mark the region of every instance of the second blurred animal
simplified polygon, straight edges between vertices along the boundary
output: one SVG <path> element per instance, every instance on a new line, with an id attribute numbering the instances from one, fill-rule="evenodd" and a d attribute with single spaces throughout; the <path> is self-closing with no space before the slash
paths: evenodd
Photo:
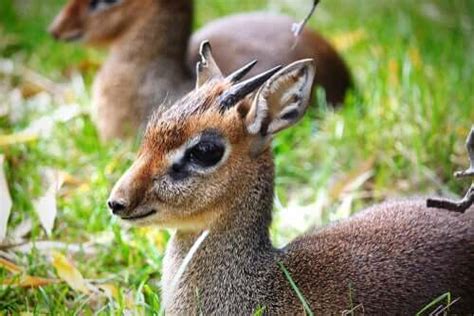
<path id="1" fill-rule="evenodd" d="M 325 89 L 328 102 L 335 104 L 341 103 L 351 83 L 350 73 L 342 59 L 331 45 L 319 34 L 306 28 L 298 39 L 297 45 L 291 49 L 295 39 L 291 31 L 292 21 L 289 17 L 265 13 L 242 14 L 223 18 L 208 24 L 191 37 L 193 10 L 193 0 L 70 0 L 55 19 L 50 27 L 50 32 L 56 39 L 67 41 L 80 40 L 87 44 L 110 48 L 110 53 L 94 81 L 93 94 L 94 114 L 102 140 L 135 136 L 139 127 L 143 125 L 154 108 L 162 104 L 171 103 L 191 90 L 195 79 L 194 64 L 198 57 L 199 42 L 208 38 L 216 49 L 215 57 L 225 74 L 254 58 L 261 61 L 249 76 L 278 64 L 286 64 L 299 59 L 310 57 L 315 59 L 318 73 L 315 83 Z"/>

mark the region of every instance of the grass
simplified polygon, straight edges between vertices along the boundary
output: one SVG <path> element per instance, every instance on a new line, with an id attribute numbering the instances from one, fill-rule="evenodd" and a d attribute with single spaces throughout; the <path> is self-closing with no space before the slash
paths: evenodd
<path id="1" fill-rule="evenodd" d="M 303 307 L 305 314 L 309 316 L 313 316 L 314 314 L 311 309 L 304 296 L 301 292 L 297 285 L 292 278 L 291 275 L 284 265 L 280 262 L 278 262 L 278 266 L 279 266 L 288 282 L 298 298 Z"/>
<path id="2" fill-rule="evenodd" d="M 451 294 L 448 292 L 441 295 L 430 303 L 423 307 L 416 315 L 417 316 L 427 315 L 429 311 L 436 307 L 442 306 L 442 307 L 447 309 L 451 304 L 452 303 Z M 439 312 L 436 314 L 440 314 Z M 442 304 L 446 303 L 445 304 L 445 305 Z"/>
<path id="3" fill-rule="evenodd" d="M 461 194 L 468 184 L 452 180 L 451 172 L 467 165 L 463 142 L 474 120 L 474 73 L 474 3 L 468 0 L 396 1 L 371 1 L 339 0 L 322 2 L 309 24 L 331 38 L 339 47 L 353 72 L 357 88 L 349 97 L 341 110 L 336 111 L 326 108 L 319 90 L 319 108 L 314 107 L 301 124 L 275 139 L 278 198 L 281 204 L 272 232 L 275 243 L 282 244 L 304 228 L 282 215 L 287 207 L 310 205 L 299 214 L 291 213 L 292 218 L 311 218 L 304 223 L 322 225 L 332 220 L 347 216 L 369 203 L 393 197 L 420 194 Z M 66 121 L 54 122 L 52 130 L 34 140 L 0 147 L 0 153 L 6 156 L 6 174 L 13 201 L 12 213 L 8 226 L 10 232 L 27 220 L 33 221 L 27 240 L 38 241 L 32 251 L 8 251 L 8 255 L 30 275 L 57 278 L 56 272 L 40 241 L 51 240 L 77 245 L 77 251 L 62 250 L 86 278 L 102 284 L 112 284 L 118 293 L 112 298 L 94 302 L 61 283 L 34 289 L 0 286 L 0 311 L 13 314 L 21 312 L 63 314 L 120 314 L 126 310 L 150 314 L 160 309 L 159 284 L 163 253 L 169 236 L 168 232 L 142 228 L 123 228 L 109 216 L 104 203 L 113 184 L 132 161 L 137 145 L 117 142 L 105 145 L 100 143 L 89 114 L 90 84 L 97 66 L 104 57 L 104 53 L 70 44 L 54 43 L 44 31 L 64 0 L 26 1 L 0 0 L 0 55 L 3 60 L 1 70 L 11 61 L 16 67 L 23 66 L 67 88 L 67 97 L 59 98 L 46 91 L 28 98 L 19 98 L 20 92 L 28 91 L 28 80 L 20 75 L 0 73 L 0 112 L 7 107 L 9 115 L 0 115 L 0 135 L 11 135 L 20 132 L 42 117 L 48 117 L 59 108 L 70 108 L 77 103 L 81 113 Z M 196 28 L 217 17 L 239 11 L 260 9 L 279 10 L 302 19 L 311 1 L 253 1 L 197 0 Z M 47 167 L 65 171 L 71 176 L 59 193 L 57 221 L 51 236 L 46 236 L 31 203 L 45 192 L 43 172 Z M 11 274 L 0 268 L 0 281 Z M 366 171 L 370 176 L 359 182 Z"/>

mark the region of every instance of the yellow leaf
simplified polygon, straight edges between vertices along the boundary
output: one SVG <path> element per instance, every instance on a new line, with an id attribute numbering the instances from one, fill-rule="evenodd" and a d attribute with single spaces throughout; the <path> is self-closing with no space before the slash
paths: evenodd
<path id="1" fill-rule="evenodd" d="M 163 230 L 159 230 L 154 227 L 140 227 L 137 231 L 140 235 L 144 236 L 152 243 L 157 247 L 159 251 L 164 252 L 164 251 L 166 247 L 167 241 L 165 233 Z"/>
<path id="2" fill-rule="evenodd" d="M 410 60 L 413 65 L 415 69 L 419 69 L 422 65 L 422 59 L 418 49 L 415 47 L 413 47 L 409 49 L 409 56 Z"/>
<path id="3" fill-rule="evenodd" d="M 91 188 L 89 183 L 83 183 L 77 187 L 77 190 L 79 193 L 83 193 L 88 192 L 92 189 Z"/>
<path id="4" fill-rule="evenodd" d="M 333 41 L 335 46 L 338 51 L 343 51 L 348 49 L 357 44 L 363 40 L 367 37 L 367 34 L 365 30 L 360 28 L 354 31 L 341 34 L 338 35 L 333 38 Z"/>
<path id="5" fill-rule="evenodd" d="M 69 173 L 65 171 L 59 171 L 64 180 L 64 184 L 73 185 L 81 185 L 83 182 L 74 176 Z"/>
<path id="6" fill-rule="evenodd" d="M 0 135 L 0 146 L 6 146 L 11 145 L 28 142 L 34 141 L 38 139 L 38 135 L 37 134 L 29 133 L 18 133 L 16 134 Z"/>
<path id="7" fill-rule="evenodd" d="M 73 289 L 77 291 L 81 292 L 85 294 L 90 294 L 91 292 L 88 284 L 80 272 L 76 268 L 65 256 L 58 252 L 53 252 L 53 261 L 52 263 L 56 270 L 59 277 L 63 280 Z"/>
<path id="8" fill-rule="evenodd" d="M 0 267 L 5 269 L 12 273 L 20 273 L 22 272 L 22 268 L 11 262 L 2 258 L 0 258 Z"/>
<path id="9" fill-rule="evenodd" d="M 399 71 L 399 65 L 395 59 L 391 58 L 389 61 L 388 67 L 389 77 L 389 82 L 391 85 L 392 86 L 398 86 L 399 82 L 399 75 L 398 77 Z"/>
<path id="10" fill-rule="evenodd" d="M 101 284 L 96 286 L 103 291 L 107 296 L 111 297 L 115 300 L 118 301 L 119 299 L 119 294 L 120 294 L 118 289 L 115 285 L 106 283 L 107 284 Z"/>

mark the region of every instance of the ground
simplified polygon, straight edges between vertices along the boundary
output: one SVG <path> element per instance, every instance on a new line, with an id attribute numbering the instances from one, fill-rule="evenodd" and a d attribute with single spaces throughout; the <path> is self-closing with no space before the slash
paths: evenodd
<path id="1" fill-rule="evenodd" d="M 133 313 L 152 313 L 160 308 L 159 281 L 164 248 L 169 237 L 169 232 L 146 228 L 127 228 L 112 218 L 106 209 L 105 202 L 112 185 L 133 160 L 137 143 L 121 143 L 101 144 L 90 116 L 90 83 L 106 52 L 83 48 L 79 44 L 55 43 L 44 30 L 65 1 L 0 0 L 0 155 L 4 156 L 3 168 L 13 204 L 8 224 L 8 240 L 0 244 L 0 257 L 16 263 L 8 269 L 0 260 L 0 313 L 24 312 L 62 314 L 122 313 L 127 310 Z M 277 137 L 274 143 L 277 169 L 277 214 L 272 233 L 275 243 L 281 245 L 310 225 L 324 225 L 331 221 L 349 216 L 366 205 L 394 197 L 420 195 L 460 196 L 470 184 L 452 179 L 452 172 L 468 165 L 463 142 L 474 121 L 474 40 L 474 2 L 469 0 L 445 1 L 374 1 L 338 0 L 322 1 L 309 25 L 328 37 L 342 53 L 354 75 L 355 87 L 340 110 L 335 111 L 325 106 L 322 91 L 317 92 L 318 100 L 302 123 Z M 287 13 L 299 20 L 305 15 L 311 1 L 269 0 L 250 1 L 197 0 L 195 28 L 217 17 L 241 11 L 260 9 Z M 50 233 L 42 227 L 38 213 L 38 198 L 45 197 L 46 211 L 57 208 L 57 216 Z M 65 180 L 60 190 L 48 189 L 53 174 Z M 42 279 L 47 285 L 40 287 L 30 285 Z M 68 275 L 74 277 L 72 282 L 61 282 Z M 22 243 L 21 247 L 12 247 L 11 241 Z M 0 218 L 6 214 L 3 200 Z M 89 294 L 98 289 L 107 294 Z M 26 275 L 44 278 L 27 280 Z"/>

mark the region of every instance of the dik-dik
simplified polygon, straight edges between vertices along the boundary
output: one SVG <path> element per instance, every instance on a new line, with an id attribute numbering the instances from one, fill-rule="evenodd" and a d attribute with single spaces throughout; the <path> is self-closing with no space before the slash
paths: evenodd
<path id="1" fill-rule="evenodd" d="M 171 103 L 192 89 L 195 80 L 194 67 L 198 54 L 199 44 L 205 37 L 219 49 L 216 58 L 225 74 L 253 59 L 258 59 L 262 61 L 254 71 L 260 71 L 280 64 L 286 64 L 301 58 L 314 57 L 320 71 L 316 83 L 325 88 L 328 101 L 335 104 L 341 103 L 347 90 L 351 85 L 351 76 L 344 62 L 331 45 L 317 33 L 306 28 L 298 39 L 298 44 L 292 49 L 295 39 L 291 32 L 292 19 L 284 16 L 261 13 L 243 14 L 225 18 L 212 23 L 197 32 L 190 41 L 193 13 L 193 0 L 70 0 L 52 23 L 50 31 L 56 39 L 67 41 L 80 40 L 87 44 L 109 47 L 110 53 L 95 80 L 93 90 L 93 105 L 100 136 L 105 140 L 118 137 L 135 136 L 138 129 L 157 105 Z"/>
<path id="2" fill-rule="evenodd" d="M 113 188 L 108 204 L 113 213 L 125 221 L 137 225 L 153 225 L 177 229 L 166 250 L 163 271 L 163 302 L 168 315 L 210 314 L 223 315 L 249 315 L 259 307 L 269 314 L 302 314 L 303 307 L 284 273 L 285 267 L 311 309 L 319 315 L 338 314 L 360 304 L 367 314 L 413 315 L 440 295 L 450 291 L 453 298 L 460 298 L 448 311 L 465 314 L 474 312 L 474 209 L 463 214 L 425 207 L 425 201 L 411 200 L 378 204 L 351 218 L 305 234 L 281 249 L 274 248 L 270 242 L 269 227 L 271 222 L 274 184 L 274 167 L 270 143 L 275 134 L 297 122 L 307 110 L 315 69 L 313 61 L 308 59 L 298 61 L 280 70 L 275 68 L 245 81 L 237 81 L 248 67 L 225 78 L 213 60 L 209 46 L 204 44 L 196 88 L 169 108 L 155 112 L 148 124 L 141 147 L 135 162 Z M 206 230 L 208 234 L 197 249 L 181 275 L 176 275 L 191 247 Z"/>

